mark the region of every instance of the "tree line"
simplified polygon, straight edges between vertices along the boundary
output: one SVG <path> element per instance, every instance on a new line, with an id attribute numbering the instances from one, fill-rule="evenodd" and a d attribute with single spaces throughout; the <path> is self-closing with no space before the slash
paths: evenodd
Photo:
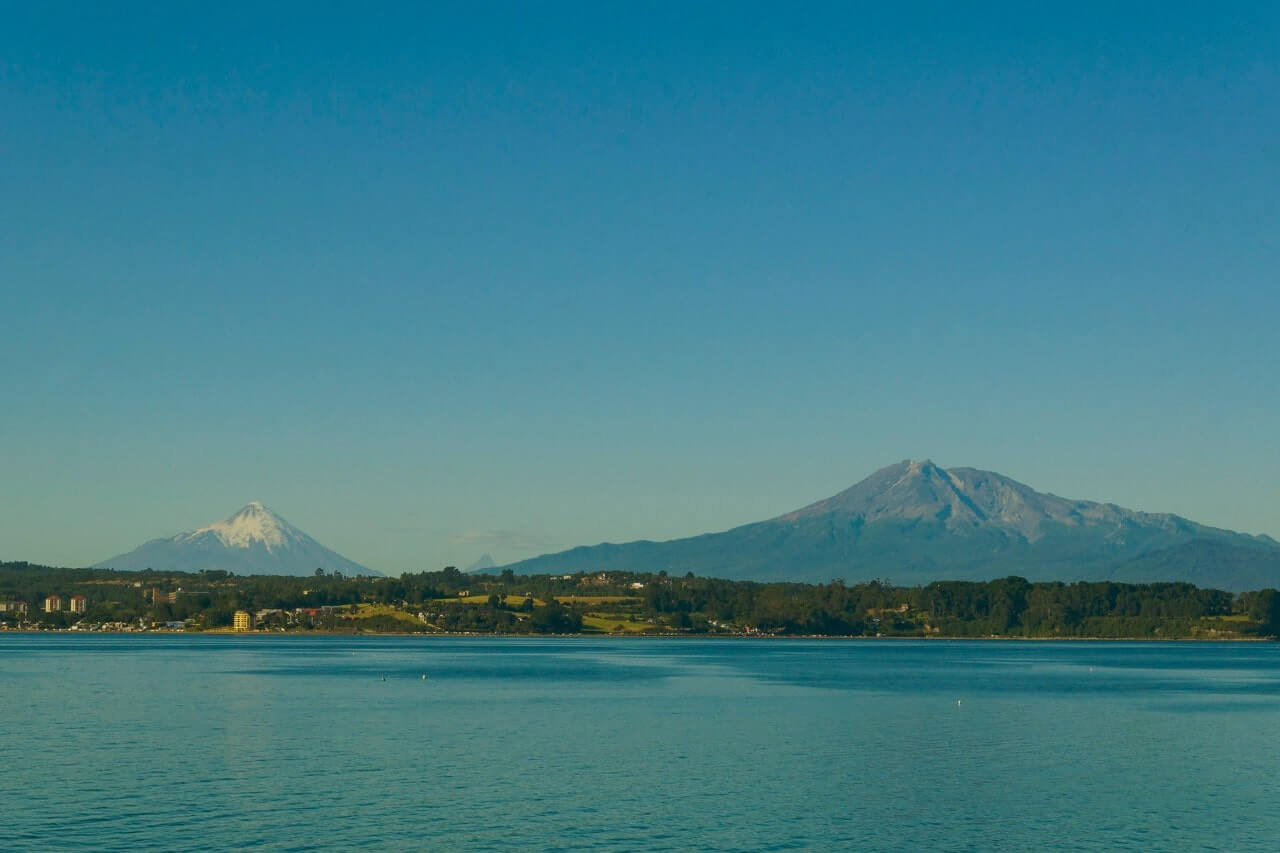
<path id="1" fill-rule="evenodd" d="M 235 611 L 302 613 L 308 617 L 279 621 L 289 629 L 503 633 L 577 633 L 602 620 L 621 620 L 647 633 L 732 633 L 834 636 L 1201 637 L 1224 636 L 1274 636 L 1280 633 L 1280 591 L 1268 589 L 1238 594 L 1181 583 L 1125 584 L 1108 582 L 1032 583 L 1017 576 L 982 582 L 940 581 L 917 587 L 898 587 L 883 579 L 849 585 L 839 579 L 827 584 L 767 583 L 628 572 L 518 576 L 507 570 L 494 574 L 465 574 L 452 567 L 385 578 L 351 577 L 318 569 L 312 577 L 239 576 L 218 570 L 197 573 L 54 568 L 24 563 L 0 563 L 0 602 L 26 601 L 28 612 L 0 611 L 0 622 L 62 628 L 82 619 L 89 623 L 182 623 L 195 630 L 229 626 Z M 42 601 L 49 594 L 86 596 L 86 613 L 42 613 Z"/>

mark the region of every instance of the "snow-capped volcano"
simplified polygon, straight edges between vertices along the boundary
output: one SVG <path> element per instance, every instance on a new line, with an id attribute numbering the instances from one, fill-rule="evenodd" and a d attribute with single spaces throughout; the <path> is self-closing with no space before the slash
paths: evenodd
<path id="1" fill-rule="evenodd" d="M 211 533 L 224 544 L 231 547 L 248 548 L 255 542 L 260 542 L 270 551 L 276 547 L 287 546 L 291 528 L 285 521 L 258 501 L 253 501 L 229 517 L 187 534 L 179 535 L 194 538 L 206 533 Z"/>
<path id="2" fill-rule="evenodd" d="M 238 574 L 311 575 L 318 569 L 352 575 L 375 575 L 379 573 L 346 558 L 323 546 L 259 502 L 254 501 L 228 517 L 192 531 L 150 541 L 132 551 L 101 562 L 94 567 L 127 570 L 153 569 L 182 571 L 225 570 Z"/>

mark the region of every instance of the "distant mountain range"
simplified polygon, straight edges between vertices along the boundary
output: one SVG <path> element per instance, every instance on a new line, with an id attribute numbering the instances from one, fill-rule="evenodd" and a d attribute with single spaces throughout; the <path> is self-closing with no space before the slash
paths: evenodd
<path id="1" fill-rule="evenodd" d="M 465 569 L 464 572 L 469 573 L 476 573 L 483 572 L 496 567 L 496 563 L 490 554 L 486 553 L 479 558 Z"/>
<path id="2" fill-rule="evenodd" d="M 100 562 L 93 568 L 111 568 L 121 570 L 140 570 L 148 568 L 177 571 L 226 570 L 241 575 L 312 575 L 318 568 L 328 572 L 337 571 L 345 575 L 377 576 L 381 574 L 328 549 L 256 500 L 224 519 L 196 530 L 150 541 L 132 551 Z"/>
<path id="3" fill-rule="evenodd" d="M 901 586 L 948 579 L 985 580 L 1016 574 L 1034 581 L 1112 580 L 1130 583 L 1180 581 L 1233 590 L 1280 587 L 1280 541 L 1199 524 L 1176 515 L 1139 512 L 1104 503 L 1067 499 L 1040 492 L 1000 474 L 969 468 L 943 469 L 927 461 L 906 461 L 881 469 L 843 492 L 781 516 L 722 532 L 662 542 L 645 541 L 584 546 L 507 565 L 520 574 L 596 571 L 665 572 L 761 581 L 827 582 L 838 577 L 852 582 L 884 577 Z"/>

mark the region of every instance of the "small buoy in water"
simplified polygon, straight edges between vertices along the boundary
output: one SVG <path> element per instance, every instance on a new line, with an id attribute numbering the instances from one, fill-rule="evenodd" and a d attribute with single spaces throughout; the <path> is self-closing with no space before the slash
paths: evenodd
<path id="1" fill-rule="evenodd" d="M 956 703 L 957 707 L 960 707 L 962 704 L 962 700 L 957 698 Z"/>
<path id="2" fill-rule="evenodd" d="M 421 677 L 422 680 L 426 680 L 427 679 L 427 675 L 426 674 L 422 674 Z"/>
<path id="3" fill-rule="evenodd" d="M 384 675 L 381 680 L 384 682 L 387 680 L 385 675 Z"/>

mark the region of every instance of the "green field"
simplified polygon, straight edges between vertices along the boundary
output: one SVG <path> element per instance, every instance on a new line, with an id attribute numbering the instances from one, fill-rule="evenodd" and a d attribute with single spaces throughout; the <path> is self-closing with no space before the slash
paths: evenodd
<path id="1" fill-rule="evenodd" d="M 591 605 L 623 603 L 637 605 L 641 602 L 635 596 L 618 595 L 557 595 L 557 600 L 566 603 L 579 603 Z"/>
<path id="2" fill-rule="evenodd" d="M 488 603 L 488 594 L 475 594 L 470 596 L 432 599 L 432 603 L 454 603 L 484 605 Z M 509 608 L 517 608 L 526 600 L 524 596 L 511 594 L 503 598 L 504 605 Z M 532 598 L 534 606 L 545 606 L 545 601 L 537 598 Z"/>
<path id="3" fill-rule="evenodd" d="M 659 631 L 662 627 L 646 622 L 638 622 L 612 615 L 593 613 L 584 615 L 583 626 L 584 630 L 596 631 L 604 633 L 639 633 Z"/>
<path id="4" fill-rule="evenodd" d="M 412 613 L 398 609 L 392 605 L 363 603 L 358 605 L 353 618 L 357 620 L 380 616 L 389 616 L 397 620 L 416 627 L 421 626 L 421 621 Z"/>

